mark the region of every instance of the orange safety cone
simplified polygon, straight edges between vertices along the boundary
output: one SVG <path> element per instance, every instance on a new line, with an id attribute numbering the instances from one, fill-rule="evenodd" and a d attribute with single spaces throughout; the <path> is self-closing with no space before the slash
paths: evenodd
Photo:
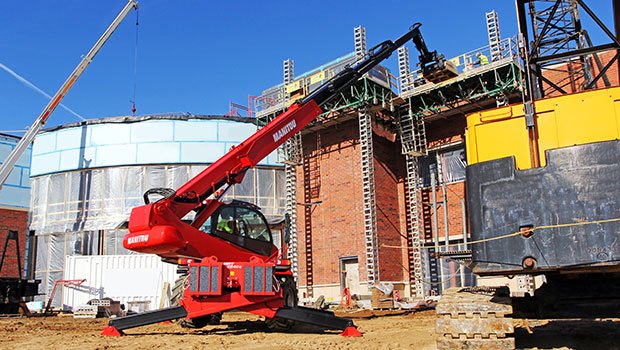
<path id="1" fill-rule="evenodd" d="M 352 303 L 350 291 L 349 289 L 345 287 L 343 290 L 341 298 L 341 306 L 346 309 L 350 309 L 352 305 Z"/>

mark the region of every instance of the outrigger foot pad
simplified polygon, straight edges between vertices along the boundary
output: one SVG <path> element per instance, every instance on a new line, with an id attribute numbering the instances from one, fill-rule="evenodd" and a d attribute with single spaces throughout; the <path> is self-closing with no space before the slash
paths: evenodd
<path id="1" fill-rule="evenodd" d="M 154 310 L 132 315 L 110 319 L 107 326 L 100 335 L 105 336 L 120 336 L 124 335 L 123 330 L 142 326 L 187 317 L 187 311 L 181 306 L 175 306 L 169 308 Z"/>
<path id="2" fill-rule="evenodd" d="M 348 326 L 341 334 L 341 336 L 348 337 L 362 337 L 362 333 L 358 331 L 356 327 L 354 326 Z"/>
<path id="3" fill-rule="evenodd" d="M 124 335 L 124 333 L 113 326 L 106 326 L 103 331 L 102 330 L 101 336 L 120 336 Z"/>
<path id="4" fill-rule="evenodd" d="M 275 316 L 281 318 L 287 319 L 298 322 L 315 325 L 329 329 L 342 330 L 341 336 L 363 336 L 357 329 L 351 319 L 335 316 L 333 312 L 298 306 L 293 307 L 286 307 L 278 309 Z"/>

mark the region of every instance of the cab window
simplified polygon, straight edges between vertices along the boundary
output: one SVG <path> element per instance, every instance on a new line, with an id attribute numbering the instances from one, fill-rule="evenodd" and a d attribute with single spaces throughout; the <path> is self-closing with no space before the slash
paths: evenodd
<path id="1" fill-rule="evenodd" d="M 200 228 L 200 230 L 206 233 L 211 234 L 212 232 L 212 221 L 210 216 Z"/>
<path id="2" fill-rule="evenodd" d="M 256 212 L 250 209 L 246 208 L 237 208 L 237 213 L 240 226 L 239 229 L 241 234 L 246 237 L 249 238 L 262 241 L 271 242 L 271 237 L 269 233 L 269 229 L 261 216 Z"/>
<path id="3" fill-rule="evenodd" d="M 269 230 L 261 215 L 252 209 L 239 207 L 224 207 L 214 216 L 216 220 L 208 220 L 215 222 L 214 228 L 217 233 L 224 234 L 228 234 L 271 243 L 271 238 Z M 201 230 L 207 232 L 205 228 Z"/>

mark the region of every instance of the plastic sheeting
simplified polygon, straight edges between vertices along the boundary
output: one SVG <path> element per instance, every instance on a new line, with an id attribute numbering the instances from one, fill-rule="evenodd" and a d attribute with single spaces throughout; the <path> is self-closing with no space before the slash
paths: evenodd
<path id="1" fill-rule="evenodd" d="M 56 280 L 62 279 L 67 256 L 111 255 L 128 255 L 133 253 L 122 246 L 123 238 L 127 231 L 116 227 L 128 220 L 132 208 L 143 204 L 143 193 L 148 189 L 155 187 L 178 188 L 206 167 L 193 165 L 178 166 L 151 166 L 106 168 L 44 175 L 33 178 L 31 202 L 32 216 L 30 227 L 37 236 L 35 276 L 42 281 L 39 292 L 43 294 L 37 300 L 47 300 Z M 242 183 L 235 186 L 227 192 L 227 198 L 239 199 L 259 205 L 268 219 L 280 218 L 284 216 L 285 204 L 285 179 L 283 169 L 273 168 L 256 168 L 248 171 Z M 60 306 L 62 301 L 60 293 L 54 297 L 53 306 Z M 191 218 L 191 214 L 185 218 Z"/>
<path id="2" fill-rule="evenodd" d="M 465 157 L 465 152 L 464 148 L 447 151 L 441 153 L 441 160 L 444 179 L 448 184 L 453 182 L 465 180 L 465 170 L 466 166 Z"/>
<path id="3" fill-rule="evenodd" d="M 463 147 L 449 150 L 439 151 L 439 156 L 441 161 L 443 178 L 435 184 L 444 183 L 452 183 L 465 180 L 465 170 L 466 166 L 465 155 L 465 151 Z M 432 152 L 428 156 L 419 158 L 419 170 L 422 183 L 424 187 L 431 187 L 431 176 L 436 176 L 437 172 L 437 152 Z"/>
<path id="4" fill-rule="evenodd" d="M 56 281 L 62 279 L 66 256 L 87 255 L 97 254 L 99 250 L 99 233 L 95 232 L 69 232 L 56 234 L 37 236 L 36 253 L 35 278 L 42 280 L 38 292 L 42 294 L 34 299 L 38 300 L 48 300 L 55 282 Z M 57 291 L 52 305 L 59 306 L 61 301 L 61 292 Z"/>
<path id="5" fill-rule="evenodd" d="M 143 204 L 143 194 L 146 190 L 156 187 L 178 188 L 206 166 L 185 165 L 183 166 L 152 166 L 107 168 L 61 173 L 39 176 L 32 179 L 32 194 L 31 198 L 32 218 L 30 228 L 38 235 L 42 235 L 61 232 L 111 230 L 128 220 L 132 208 Z M 285 207 L 284 182 L 284 173 L 283 169 L 265 168 L 249 169 L 242 183 L 235 186 L 227 193 L 228 197 L 247 201 L 260 206 L 267 217 L 283 216 Z"/>

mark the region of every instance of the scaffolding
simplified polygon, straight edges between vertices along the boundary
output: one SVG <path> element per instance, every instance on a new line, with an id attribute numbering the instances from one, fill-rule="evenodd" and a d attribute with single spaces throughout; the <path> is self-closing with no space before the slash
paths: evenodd
<path id="1" fill-rule="evenodd" d="M 369 290 L 380 281 L 379 267 L 376 208 L 375 189 L 374 165 L 372 129 L 372 120 L 370 112 L 366 105 L 358 109 L 359 121 L 360 146 L 361 168 L 363 203 L 364 229 L 365 253 L 368 286 Z"/>
<path id="2" fill-rule="evenodd" d="M 421 232 L 422 233 L 420 213 L 421 207 L 420 179 L 418 165 L 418 157 L 423 156 L 427 154 L 427 144 L 424 120 L 422 114 L 414 114 L 412 106 L 410 102 L 406 111 L 400 118 L 399 129 L 401 140 L 402 153 L 406 156 L 406 199 L 407 206 L 406 210 L 407 216 L 406 220 L 408 232 L 407 239 L 409 247 L 408 254 L 409 267 L 408 265 L 410 287 L 413 295 L 420 297 L 426 296 L 426 292 L 423 278 L 425 271 L 421 252 L 422 246 Z"/>
<path id="3" fill-rule="evenodd" d="M 306 285 L 306 293 L 307 297 L 312 298 L 314 295 L 313 290 L 314 280 L 313 269 L 314 271 L 313 260 L 313 239 L 312 222 L 312 194 L 311 171 L 310 157 L 303 157 L 302 161 L 303 177 L 303 194 L 304 226 L 305 271 Z"/>
<path id="4" fill-rule="evenodd" d="M 323 107 L 324 112 L 305 128 L 301 133 L 310 133 L 356 119 L 359 125 L 365 255 L 368 287 L 380 282 L 379 267 L 379 239 L 377 229 L 375 183 L 372 126 L 373 118 L 379 118 L 398 131 L 406 164 L 405 198 L 408 251 L 408 265 L 409 281 L 412 295 L 419 297 L 427 296 L 431 291 L 426 280 L 430 270 L 436 271 L 430 275 L 431 282 L 439 280 L 437 261 L 426 256 L 426 244 L 422 199 L 422 184 L 419 172 L 419 158 L 428 155 L 426 123 L 487 108 L 495 107 L 497 101 L 518 101 L 521 97 L 521 69 L 516 55 L 517 47 L 515 38 L 500 39 L 497 18 L 494 14 L 491 33 L 498 39 L 486 46 L 452 58 L 459 71 L 458 76 L 445 82 L 436 84 L 425 81 L 419 70 L 411 71 L 408 52 L 405 48 L 398 51 L 399 79 L 393 77 L 386 68 L 378 66 Z M 266 90 L 257 98 L 254 104 L 258 125 L 264 125 L 274 118 L 296 99 L 304 97 L 317 86 L 348 65 L 356 62 L 365 43 L 363 26 L 355 29 L 355 51 L 279 85 Z M 307 295 L 312 296 L 313 283 L 312 228 L 311 207 L 313 198 L 312 165 L 303 155 L 300 141 L 292 140 L 284 145 L 295 144 L 300 158 L 292 159 L 292 153 L 285 157 L 287 168 L 287 209 L 291 215 L 295 210 L 294 200 L 296 196 L 294 182 L 303 181 L 294 175 L 295 167 L 301 165 L 304 176 L 304 238 L 291 231 L 292 241 L 297 241 L 306 247 L 291 247 L 290 256 L 295 267 L 299 258 L 306 262 Z M 489 64 L 481 66 L 475 59 L 476 52 L 483 52 L 493 58 Z M 295 256 L 293 251 L 298 251 L 305 256 Z"/>
<path id="5" fill-rule="evenodd" d="M 283 61 L 283 80 L 284 84 L 288 84 L 294 81 L 294 61 L 290 59 L 286 59 L 288 60 Z"/>
<path id="6" fill-rule="evenodd" d="M 354 28 L 354 40 L 355 54 L 358 59 L 359 59 L 363 58 L 366 54 L 367 50 L 366 39 L 366 30 L 363 26 L 359 26 Z"/>
<path id="7" fill-rule="evenodd" d="M 427 293 L 424 282 L 425 273 L 424 262 L 422 256 L 421 220 L 420 215 L 421 208 L 420 183 L 418 161 L 418 157 L 414 156 L 410 154 L 406 154 L 407 179 L 406 186 L 406 200 L 408 208 L 407 213 L 407 226 L 409 231 L 408 238 L 409 250 L 408 254 L 409 268 L 409 281 L 413 296 L 420 297 L 424 297 Z"/>
<path id="8" fill-rule="evenodd" d="M 423 116 L 419 113 L 414 113 L 411 103 L 411 99 L 408 99 L 408 107 L 407 111 L 400 119 L 400 129 L 402 153 L 411 156 L 423 156 L 427 155 L 425 123 Z"/>
<path id="9" fill-rule="evenodd" d="M 522 86 L 520 65 L 517 54 L 516 38 L 500 39 L 499 25 L 497 15 L 494 11 L 487 15 L 487 23 L 489 31 L 489 45 L 463 54 L 451 59 L 457 67 L 459 76 L 438 84 L 426 81 L 419 70 L 409 72 L 408 52 L 399 52 L 400 96 L 398 129 L 401 140 L 402 152 L 405 156 L 407 173 L 405 198 L 407 218 L 409 263 L 409 278 L 412 295 L 423 297 L 433 292 L 438 292 L 439 271 L 441 267 L 436 259 L 430 256 L 438 249 L 438 237 L 428 237 L 433 241 L 433 246 L 425 247 L 430 228 L 426 227 L 421 216 L 424 209 L 419 164 L 419 158 L 428 155 L 426 124 L 441 118 L 450 118 L 485 108 L 492 108 L 497 104 L 520 100 Z M 481 65 L 474 56 L 479 52 L 484 53 L 492 58 L 489 64 Z M 438 223 L 433 223 L 434 230 Z M 426 257 L 424 250 L 430 254 Z"/>
<path id="10" fill-rule="evenodd" d="M 407 47 L 401 46 L 398 50 L 398 56 L 399 78 L 399 82 L 401 87 L 401 91 L 406 91 L 404 90 L 410 89 L 412 84 L 408 80 L 411 72 L 410 59 L 409 51 Z"/>
<path id="11" fill-rule="evenodd" d="M 412 84 L 401 89 L 400 97 L 408 102 L 414 113 L 422 115 L 427 122 L 440 118 L 444 118 L 456 115 L 461 115 L 485 108 L 493 108 L 499 101 L 517 101 L 521 100 L 522 74 L 522 69 L 518 60 L 516 38 L 503 38 L 498 45 L 502 48 L 500 58 L 485 65 L 477 64 L 475 56 L 478 52 L 491 56 L 491 46 L 488 45 L 462 54 L 451 59 L 455 64 L 459 72 L 458 76 L 438 84 L 433 83 L 423 80 L 420 69 L 410 73 L 406 80 Z"/>
<path id="12" fill-rule="evenodd" d="M 493 11 L 486 13 L 486 21 L 490 52 L 492 61 L 496 61 L 502 58 L 501 35 L 499 25 L 499 20 L 497 12 L 493 10 Z"/>
<path id="13" fill-rule="evenodd" d="M 297 183 L 296 167 L 301 163 L 302 157 L 302 143 L 301 134 L 297 133 L 290 139 L 286 141 L 278 151 L 283 150 L 284 156 L 283 162 L 285 166 L 285 184 L 286 196 L 285 209 L 288 216 L 287 228 L 289 231 L 289 246 L 287 254 L 291 262 L 291 267 L 294 278 L 298 278 L 299 273 L 298 252 L 298 231 L 297 226 L 298 222 L 297 217 L 297 191 L 296 187 Z"/>

